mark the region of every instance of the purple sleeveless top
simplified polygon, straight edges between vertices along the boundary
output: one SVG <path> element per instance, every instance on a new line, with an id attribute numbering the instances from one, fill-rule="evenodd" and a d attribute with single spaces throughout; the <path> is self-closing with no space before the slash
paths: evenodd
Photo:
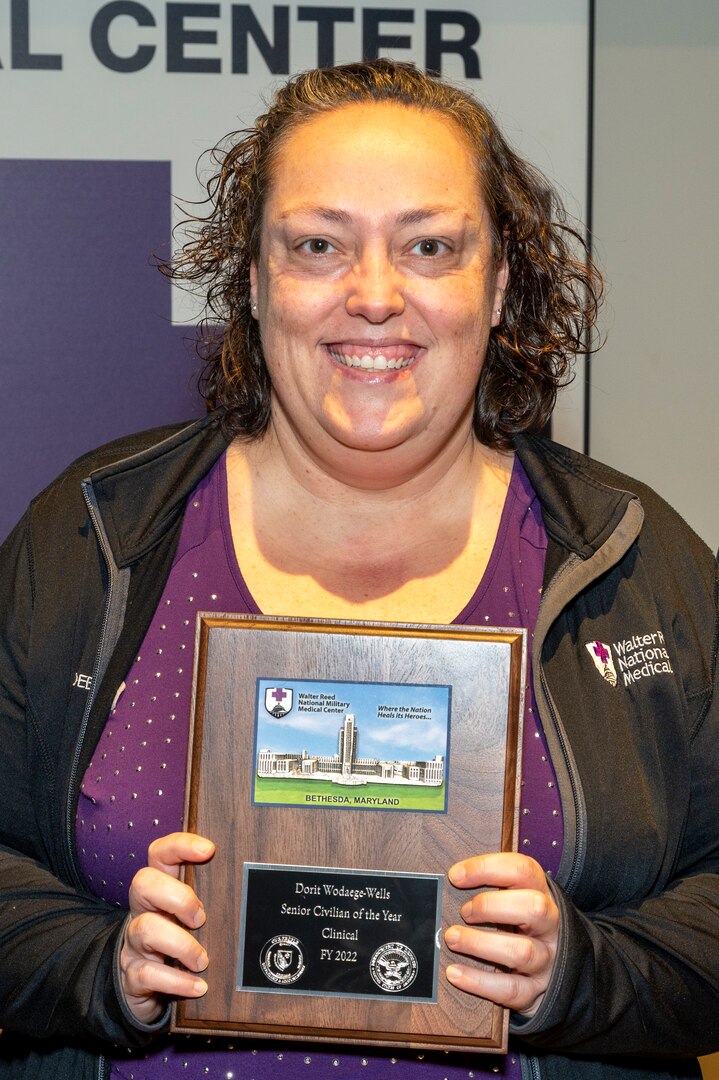
<path id="1" fill-rule="evenodd" d="M 192 675 L 195 616 L 197 610 L 260 614 L 236 562 L 229 521 L 224 455 L 198 486 L 187 505 L 176 556 L 161 599 L 135 661 L 121 687 L 82 784 L 75 825 L 80 864 L 92 892 L 110 902 L 126 908 L 130 880 L 146 862 L 147 846 L 155 838 L 181 829 Z M 341 1076 L 360 1075 L 367 1080 L 385 1080 L 393 1075 L 414 1080 L 460 1080 L 497 1075 L 516 1080 L 521 1076 L 518 1055 L 455 1054 L 371 1048 L 306 1046 L 269 1041 L 165 1035 L 150 1052 L 130 1052 L 112 1061 L 112 1077 L 127 1080 L 170 1080 L 174 1077 L 256 1080 L 341 1080 Z M 494 548 L 482 582 L 455 622 L 482 626 L 525 627 L 532 633 L 540 601 L 546 541 L 539 503 L 517 458 L 515 463 Z M 527 681 L 519 849 L 533 856 L 550 873 L 556 873 L 561 856 L 562 816 L 553 769 L 536 716 L 530 670 Z"/>

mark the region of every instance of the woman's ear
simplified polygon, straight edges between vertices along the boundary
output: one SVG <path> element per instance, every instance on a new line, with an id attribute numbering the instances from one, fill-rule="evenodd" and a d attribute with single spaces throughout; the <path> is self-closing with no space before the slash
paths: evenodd
<path id="1" fill-rule="evenodd" d="M 250 264 L 250 298 L 251 314 L 256 320 L 258 317 L 257 283 L 257 268 L 254 258 Z"/>
<path id="2" fill-rule="evenodd" d="M 491 327 L 497 326 L 502 321 L 505 296 L 509 278 L 509 268 L 507 259 L 504 256 L 496 268 L 495 288 L 493 306 L 491 317 Z"/>

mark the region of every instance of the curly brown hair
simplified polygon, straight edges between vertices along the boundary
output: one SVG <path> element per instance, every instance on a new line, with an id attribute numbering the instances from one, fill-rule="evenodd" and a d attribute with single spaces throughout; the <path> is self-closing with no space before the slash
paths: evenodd
<path id="1" fill-rule="evenodd" d="M 189 217 L 190 238 L 172 262 L 161 269 L 175 280 L 202 284 L 207 304 L 200 349 L 204 364 L 199 386 L 209 408 L 224 407 L 229 434 L 253 438 L 265 432 L 270 420 L 271 386 L 263 354 L 259 327 L 250 310 L 250 264 L 259 257 L 264 202 L 278 149 L 289 134 L 316 115 L 356 103 L 389 102 L 442 114 L 463 132 L 473 151 L 493 232 L 495 259 L 507 258 L 509 275 L 501 322 L 492 331 L 477 390 L 474 423 L 475 434 L 483 444 L 507 450 L 515 433 L 543 429 L 553 409 L 558 389 L 570 380 L 573 356 L 588 349 L 603 291 L 602 277 L 591 261 L 583 235 L 569 223 L 561 202 L 542 174 L 512 151 L 488 111 L 468 93 L 436 77 L 422 73 L 410 64 L 381 59 L 307 71 L 288 80 L 252 128 L 231 134 L 209 154 L 218 169 L 207 185 L 209 213 Z"/>

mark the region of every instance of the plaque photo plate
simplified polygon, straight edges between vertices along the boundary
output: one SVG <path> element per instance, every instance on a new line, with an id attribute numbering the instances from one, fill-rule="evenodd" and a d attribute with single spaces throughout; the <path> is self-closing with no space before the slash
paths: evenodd
<path id="1" fill-rule="evenodd" d="M 443 971 L 455 957 L 443 944 L 444 929 L 461 921 L 460 908 L 473 893 L 450 886 L 445 873 L 455 861 L 483 852 L 516 850 L 526 639 L 524 630 L 329 621 L 199 613 L 198 620 L 184 828 L 213 839 L 218 849 L 209 864 L 185 866 L 183 876 L 204 902 L 208 921 L 197 933 L 210 958 L 207 995 L 173 1004 L 172 1031 L 447 1050 L 507 1051 L 508 1010 L 453 988 Z"/>

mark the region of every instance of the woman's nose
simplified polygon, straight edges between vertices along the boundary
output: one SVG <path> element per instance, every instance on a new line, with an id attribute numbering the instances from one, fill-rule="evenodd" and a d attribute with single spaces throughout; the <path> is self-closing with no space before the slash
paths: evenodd
<path id="1" fill-rule="evenodd" d="M 394 315 L 400 314 L 404 311 L 405 303 L 402 288 L 402 276 L 393 265 L 391 259 L 384 253 L 376 253 L 362 258 L 353 268 L 351 272 L 346 307 L 349 314 L 362 316 L 371 323 L 381 323 Z"/>

